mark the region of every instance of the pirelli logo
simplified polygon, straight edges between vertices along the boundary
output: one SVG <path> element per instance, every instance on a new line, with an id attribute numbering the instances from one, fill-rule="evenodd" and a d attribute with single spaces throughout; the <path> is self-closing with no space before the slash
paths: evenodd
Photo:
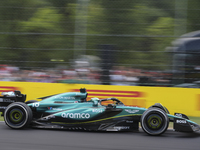
<path id="1" fill-rule="evenodd" d="M 131 91 L 115 90 L 99 90 L 87 89 L 88 96 L 87 100 L 89 100 L 93 97 L 97 97 L 101 99 L 105 98 L 109 98 L 113 97 L 117 98 L 122 101 L 125 105 L 135 106 L 144 107 L 146 106 L 145 93 L 140 91 Z M 74 89 L 71 91 L 75 92 L 79 92 L 79 89 Z"/>

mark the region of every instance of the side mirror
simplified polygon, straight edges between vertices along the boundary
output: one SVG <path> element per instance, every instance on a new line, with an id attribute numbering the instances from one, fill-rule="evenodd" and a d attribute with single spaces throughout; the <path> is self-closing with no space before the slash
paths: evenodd
<path id="1" fill-rule="evenodd" d="M 98 106 L 98 101 L 96 100 L 93 101 L 93 106 L 97 106 L 96 107 Z"/>

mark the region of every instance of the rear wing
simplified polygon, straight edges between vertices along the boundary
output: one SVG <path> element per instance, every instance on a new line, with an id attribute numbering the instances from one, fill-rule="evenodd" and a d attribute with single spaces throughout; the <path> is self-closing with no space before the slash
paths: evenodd
<path id="1" fill-rule="evenodd" d="M 25 102 L 26 98 L 26 95 L 25 94 L 21 94 L 21 92 L 19 91 L 11 91 L 7 92 L 2 92 L 0 96 L 0 112 L 1 112 L 3 113 L 2 116 L 4 113 L 4 112 L 8 105 L 14 102 Z"/>

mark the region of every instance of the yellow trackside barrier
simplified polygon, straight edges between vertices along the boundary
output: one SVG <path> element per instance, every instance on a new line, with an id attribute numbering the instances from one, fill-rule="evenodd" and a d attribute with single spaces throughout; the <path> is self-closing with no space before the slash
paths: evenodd
<path id="1" fill-rule="evenodd" d="M 8 82 L 0 81 L 0 92 L 7 91 L 20 90 L 23 94 L 27 94 L 27 100 L 31 100 L 40 97 L 56 94 L 66 92 L 79 91 L 80 88 L 86 88 L 88 93 L 88 100 L 93 97 L 104 98 L 114 97 L 119 99 L 126 105 L 143 107 L 147 108 L 155 103 L 160 103 L 167 107 L 171 114 L 175 112 L 183 113 L 189 116 L 196 116 L 200 117 L 200 89 L 177 88 L 169 87 L 153 87 L 131 86 L 124 86 L 102 85 L 75 84 L 50 83 L 20 82 Z"/>

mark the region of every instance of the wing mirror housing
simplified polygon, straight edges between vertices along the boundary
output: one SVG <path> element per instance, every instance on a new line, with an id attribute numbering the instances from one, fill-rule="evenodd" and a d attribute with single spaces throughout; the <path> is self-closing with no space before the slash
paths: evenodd
<path id="1" fill-rule="evenodd" d="M 96 106 L 97 107 L 99 102 L 99 98 L 91 98 L 92 103 L 93 101 L 93 106 Z"/>
<path id="2" fill-rule="evenodd" d="M 93 106 L 97 107 L 98 105 L 98 101 L 96 100 L 93 101 Z"/>

